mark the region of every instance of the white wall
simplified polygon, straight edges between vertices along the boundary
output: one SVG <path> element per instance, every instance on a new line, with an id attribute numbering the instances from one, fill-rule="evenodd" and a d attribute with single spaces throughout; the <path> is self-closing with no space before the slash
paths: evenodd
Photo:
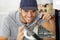
<path id="1" fill-rule="evenodd" d="M 53 0 L 37 0 L 38 5 L 39 4 L 43 4 L 43 5 L 47 3 L 53 3 Z"/>
<path id="2" fill-rule="evenodd" d="M 20 1 L 18 0 L 0 0 L 0 11 L 9 11 L 18 9 L 18 6 Z"/>
<path id="3" fill-rule="evenodd" d="M 20 0 L 0 0 L 0 26 L 1 24 L 1 23 L 5 16 L 8 15 L 9 12 L 15 10 L 17 10 L 18 9 Z"/>
<path id="4" fill-rule="evenodd" d="M 53 4 L 54 9 L 56 9 L 60 10 L 60 0 L 53 0 L 53 2 L 54 6 Z"/>

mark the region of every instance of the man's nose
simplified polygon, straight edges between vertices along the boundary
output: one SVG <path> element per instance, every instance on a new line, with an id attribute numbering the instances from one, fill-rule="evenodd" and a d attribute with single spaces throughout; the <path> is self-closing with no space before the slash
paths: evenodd
<path id="1" fill-rule="evenodd" d="M 32 16 L 32 12 L 28 12 L 28 16 Z"/>

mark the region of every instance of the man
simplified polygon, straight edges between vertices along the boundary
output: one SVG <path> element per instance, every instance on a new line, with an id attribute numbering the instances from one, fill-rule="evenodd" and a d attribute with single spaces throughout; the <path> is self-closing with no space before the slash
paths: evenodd
<path id="1" fill-rule="evenodd" d="M 36 0 L 21 0 L 20 7 L 19 6 L 19 11 L 13 12 L 8 15 L 4 20 L 2 26 L 0 28 L 0 40 L 24 40 L 22 39 L 27 40 L 29 39 L 25 38 L 24 37 L 24 28 L 25 27 L 21 26 L 27 23 L 29 23 L 29 24 L 33 22 L 34 22 L 34 21 L 36 17 L 36 13 L 37 15 L 36 11 L 38 10 L 37 5 L 37 4 Z M 45 13 L 42 19 L 46 20 L 50 20 L 48 21 L 43 23 L 42 26 L 50 32 L 54 34 L 55 34 L 55 29 L 54 22 L 54 18 L 53 18 L 47 13 Z M 48 24 L 49 26 L 50 27 L 47 26 Z M 22 29 L 23 27 L 23 31 Z M 52 18 L 52 19 L 51 20 L 51 18 Z M 52 26 L 52 24 L 53 24 L 53 25 Z M 54 28 L 54 29 L 53 30 L 53 28 Z M 22 31 L 21 32 L 21 30 L 22 30 Z M 48 38 L 48 40 L 49 40 L 49 39 Z"/>

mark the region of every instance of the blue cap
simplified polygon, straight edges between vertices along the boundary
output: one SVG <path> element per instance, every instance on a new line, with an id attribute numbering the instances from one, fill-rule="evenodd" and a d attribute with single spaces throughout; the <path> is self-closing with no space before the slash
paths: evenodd
<path id="1" fill-rule="evenodd" d="M 35 0 L 21 0 L 20 5 L 21 8 L 25 10 L 29 10 L 30 9 L 34 10 L 38 10 L 37 3 L 37 1 Z"/>

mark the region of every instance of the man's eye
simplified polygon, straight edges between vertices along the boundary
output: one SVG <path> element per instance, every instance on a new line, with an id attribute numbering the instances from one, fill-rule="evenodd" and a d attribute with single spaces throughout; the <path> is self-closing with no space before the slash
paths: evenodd
<path id="1" fill-rule="evenodd" d="M 28 10 L 25 10 L 25 12 L 28 12 Z"/>
<path id="2" fill-rule="evenodd" d="M 33 12 L 36 12 L 36 10 L 33 10 Z"/>

